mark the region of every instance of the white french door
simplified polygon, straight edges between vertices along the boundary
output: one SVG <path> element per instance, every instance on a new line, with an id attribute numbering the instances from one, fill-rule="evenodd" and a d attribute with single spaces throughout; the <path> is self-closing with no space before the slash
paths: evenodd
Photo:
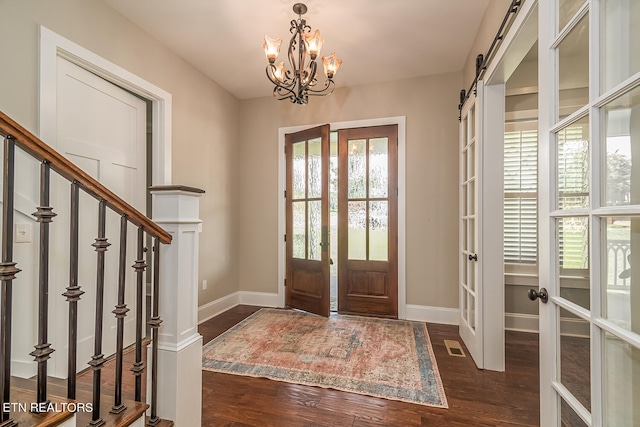
<path id="1" fill-rule="evenodd" d="M 479 81 L 476 94 L 471 95 L 461 111 L 460 130 L 459 138 L 460 142 L 459 168 L 460 176 L 459 204 L 460 208 L 459 239 L 459 299 L 460 314 L 459 325 L 459 333 L 477 366 L 483 369 L 483 333 L 481 296 L 482 298 L 481 267 L 479 250 L 481 223 L 481 213 L 478 196 L 481 183 L 479 155 L 481 151 L 480 110 L 483 83 Z"/>
<path id="2" fill-rule="evenodd" d="M 531 293 L 531 297 L 541 296 L 540 313 L 541 422 L 542 426 L 640 426 L 640 28 L 640 2 L 633 0 L 539 0 L 539 65 L 540 125 L 539 139 L 540 239 L 540 289 Z"/>

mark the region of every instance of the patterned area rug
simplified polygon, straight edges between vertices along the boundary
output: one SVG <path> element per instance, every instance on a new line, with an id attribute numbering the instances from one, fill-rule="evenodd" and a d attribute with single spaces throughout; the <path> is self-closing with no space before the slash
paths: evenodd
<path id="1" fill-rule="evenodd" d="M 262 309 L 205 345 L 203 349 L 203 370 L 257 377 L 263 377 L 275 380 L 334 389 L 435 407 L 448 408 L 446 399 L 425 323 L 338 315 L 327 318 L 290 310 Z"/>

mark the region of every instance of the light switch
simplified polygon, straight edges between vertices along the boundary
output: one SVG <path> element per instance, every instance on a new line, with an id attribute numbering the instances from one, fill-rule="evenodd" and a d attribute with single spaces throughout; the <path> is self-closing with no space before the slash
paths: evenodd
<path id="1" fill-rule="evenodd" d="M 32 225 L 28 223 L 23 223 L 21 224 L 15 224 L 15 243 L 28 243 L 32 241 Z"/>

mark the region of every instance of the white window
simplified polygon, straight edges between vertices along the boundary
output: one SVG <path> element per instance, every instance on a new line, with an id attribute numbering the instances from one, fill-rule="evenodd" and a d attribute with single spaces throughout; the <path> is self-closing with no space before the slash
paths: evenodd
<path id="1" fill-rule="evenodd" d="M 537 121 L 513 122 L 505 124 L 504 147 L 504 255 L 506 263 L 536 263 L 538 238 L 537 227 L 537 146 L 538 142 Z"/>

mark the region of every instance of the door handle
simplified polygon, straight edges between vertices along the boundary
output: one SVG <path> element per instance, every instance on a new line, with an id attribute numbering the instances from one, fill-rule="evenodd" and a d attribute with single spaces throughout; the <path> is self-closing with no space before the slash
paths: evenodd
<path id="1" fill-rule="evenodd" d="M 548 293 L 546 289 L 547 288 L 542 288 L 538 291 L 534 290 L 536 289 L 531 288 L 528 292 L 528 298 L 533 301 L 534 301 L 539 298 L 543 303 L 547 303 L 548 301 Z"/>
<path id="2" fill-rule="evenodd" d="M 476 262 L 478 261 L 478 257 L 477 254 L 469 254 L 468 257 L 469 261 L 476 261 Z"/>
<path id="3" fill-rule="evenodd" d="M 331 262 L 329 262 L 331 266 L 332 265 L 334 264 L 334 263 L 333 259 L 331 257 L 329 261 Z"/>

